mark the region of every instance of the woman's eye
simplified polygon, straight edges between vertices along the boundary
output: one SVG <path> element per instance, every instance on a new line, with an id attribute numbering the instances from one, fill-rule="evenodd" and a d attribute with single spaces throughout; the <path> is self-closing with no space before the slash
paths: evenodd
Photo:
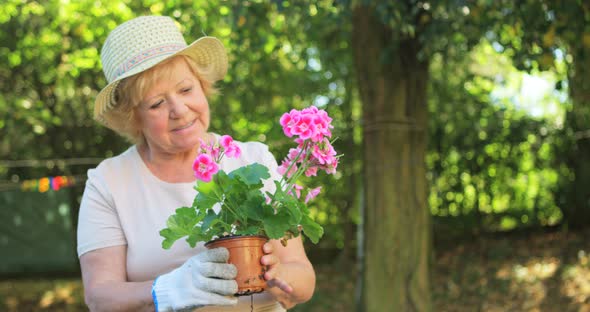
<path id="1" fill-rule="evenodd" d="M 161 100 L 157 102 L 150 106 L 150 109 L 155 109 L 159 107 L 163 102 L 163 100 Z"/>
<path id="2" fill-rule="evenodd" d="M 192 87 L 187 87 L 189 88 L 185 88 L 181 90 L 183 93 L 187 93 L 191 91 L 192 89 Z"/>

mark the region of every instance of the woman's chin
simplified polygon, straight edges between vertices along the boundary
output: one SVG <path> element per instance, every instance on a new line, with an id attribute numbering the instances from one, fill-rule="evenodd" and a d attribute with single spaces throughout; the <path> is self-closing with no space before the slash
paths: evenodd
<path id="1" fill-rule="evenodd" d="M 176 140 L 175 139 L 174 145 L 179 152 L 181 153 L 189 151 L 195 149 L 196 146 L 198 146 L 200 136 L 195 135 L 191 136 L 192 137 Z"/>

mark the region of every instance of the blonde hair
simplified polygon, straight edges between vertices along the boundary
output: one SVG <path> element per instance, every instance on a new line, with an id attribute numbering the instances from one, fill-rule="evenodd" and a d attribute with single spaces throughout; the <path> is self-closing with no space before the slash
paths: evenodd
<path id="1" fill-rule="evenodd" d="M 191 71 L 199 81 L 204 94 L 208 97 L 218 93 L 218 89 L 214 85 L 216 81 L 210 76 L 213 72 L 211 67 L 196 64 L 189 56 L 183 55 L 177 55 L 139 74 L 123 79 L 118 85 L 115 91 L 115 100 L 117 105 L 103 116 L 108 127 L 124 137 L 134 144 L 141 144 L 145 143 L 145 138 L 141 130 L 141 125 L 137 115 L 137 108 L 146 93 L 155 83 L 159 77 L 169 74 L 172 69 L 171 63 L 179 58 L 185 61 Z"/>

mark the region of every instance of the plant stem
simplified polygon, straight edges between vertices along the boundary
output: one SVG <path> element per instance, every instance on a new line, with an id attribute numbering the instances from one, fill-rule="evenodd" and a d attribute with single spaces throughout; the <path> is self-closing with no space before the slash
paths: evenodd
<path id="1" fill-rule="evenodd" d="M 235 216 L 240 217 L 240 215 L 236 213 L 236 209 L 235 209 L 230 205 L 233 203 L 229 203 L 228 204 L 229 200 L 226 201 L 227 197 L 223 197 L 225 196 L 218 194 L 214 189 L 214 192 L 222 206 L 222 207 L 225 206 L 229 211 L 235 215 Z M 218 178 L 215 174 L 213 178 L 217 184 L 223 191 L 223 186 L 221 182 Z M 241 219 L 243 218 L 239 218 L 241 222 L 248 223 Z"/>
<path id="2" fill-rule="evenodd" d="M 296 157 L 295 160 L 292 161 L 285 173 L 286 174 L 282 176 L 281 181 L 281 185 L 283 185 L 285 183 L 289 184 L 288 180 L 290 179 L 288 176 L 290 171 L 295 163 L 296 163 L 296 160 L 300 158 L 301 154 L 306 150 L 309 144 L 309 142 L 307 139 L 304 143 L 302 148 Z M 286 180 L 285 177 L 285 176 L 287 176 Z"/>
<path id="3" fill-rule="evenodd" d="M 289 182 L 287 185 L 286 192 L 287 194 L 291 191 L 294 186 L 294 185 L 297 180 L 309 167 L 307 164 L 308 159 L 309 160 L 312 151 L 308 151 L 305 156 L 303 161 L 302 162 L 302 166 L 296 171 L 294 175 L 289 178 Z M 308 143 L 307 141 L 305 147 L 307 147 Z"/>

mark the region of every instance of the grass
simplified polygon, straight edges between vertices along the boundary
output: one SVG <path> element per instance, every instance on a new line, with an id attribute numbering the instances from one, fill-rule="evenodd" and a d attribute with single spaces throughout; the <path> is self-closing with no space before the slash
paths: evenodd
<path id="1" fill-rule="evenodd" d="M 554 232 L 514 236 L 502 235 L 475 238 L 467 242 L 450 242 L 437 246 L 432 283 L 432 298 L 435 311 L 539 311 L 590 312 L 590 231 L 579 233 Z M 81 282 L 78 278 L 68 279 L 21 279 L 0 281 L 0 311 L 84 311 Z M 354 311 L 356 273 L 353 267 L 322 264 L 315 267 L 318 274 L 316 292 L 310 301 L 297 307 L 291 311 Z"/>

